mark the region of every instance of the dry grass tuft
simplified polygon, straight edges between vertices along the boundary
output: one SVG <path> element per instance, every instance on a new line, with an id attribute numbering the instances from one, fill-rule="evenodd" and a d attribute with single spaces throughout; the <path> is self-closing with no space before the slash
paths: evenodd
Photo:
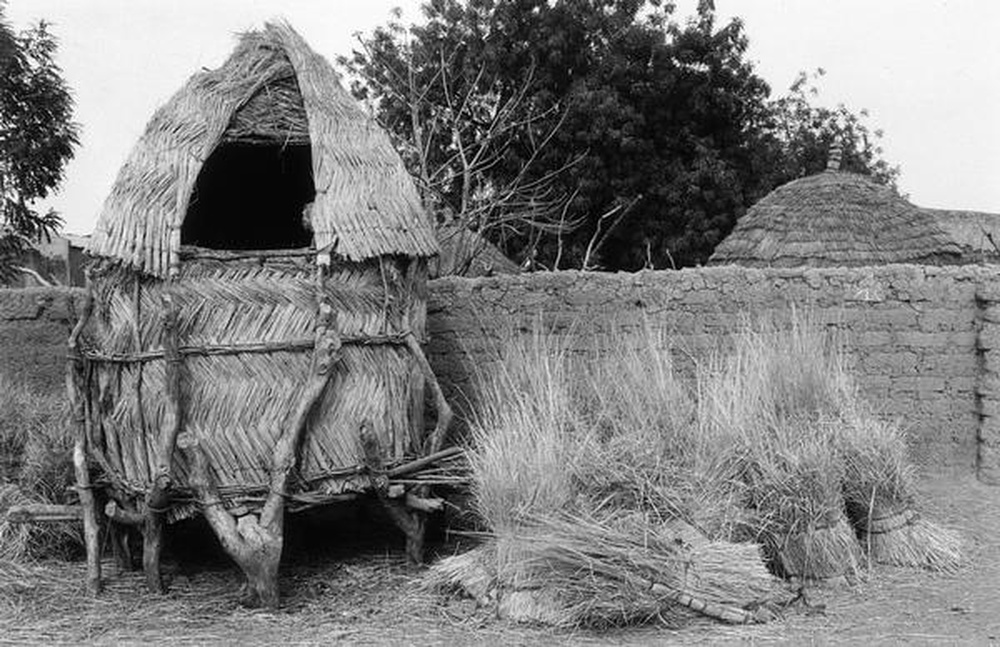
<path id="1" fill-rule="evenodd" d="M 573 478 L 581 449 L 587 441 L 573 402 L 567 351 L 554 337 L 537 333 L 524 340 L 507 340 L 503 360 L 493 371 L 482 376 L 478 393 L 478 410 L 471 426 L 471 437 L 475 451 L 468 456 L 474 480 L 472 486 L 476 510 L 486 525 L 497 532 L 517 527 L 522 517 L 537 512 L 561 509 L 572 504 L 575 497 Z"/>
<path id="2" fill-rule="evenodd" d="M 71 456 L 72 440 L 67 433 L 68 408 L 61 394 L 44 394 L 35 392 L 0 373 L 0 485 L 0 560 L 22 560 L 39 557 L 72 554 L 79 545 L 79 530 L 72 524 L 21 525 L 6 522 L 6 512 L 11 506 L 35 503 L 73 503 L 75 498 L 66 491 L 73 482 Z"/>
<path id="3" fill-rule="evenodd" d="M 863 404 L 836 338 L 794 310 L 788 322 L 748 319 L 723 350 L 698 367 L 693 389 L 674 373 L 670 341 L 647 331 L 618 333 L 620 346 L 610 353 L 590 357 L 570 354 L 571 341 L 536 330 L 529 336 L 508 335 L 499 369 L 483 379 L 471 453 L 477 509 L 493 538 L 470 555 L 447 559 L 430 577 L 436 586 L 463 588 L 481 602 L 495 605 L 504 617 L 560 626 L 612 626 L 653 620 L 682 625 L 696 613 L 731 623 L 759 620 L 751 610 L 782 599 L 783 589 L 771 573 L 801 581 L 855 582 L 863 575 L 864 553 L 855 533 L 861 495 L 884 503 L 874 509 L 899 512 L 896 501 L 912 502 L 912 476 L 901 431 L 875 418 Z M 896 529 L 897 544 L 869 529 L 866 543 L 876 561 L 947 565 L 953 554 L 951 536 L 925 521 Z"/>
<path id="4" fill-rule="evenodd" d="M 898 423 L 881 421 L 861 411 L 846 417 L 841 431 L 839 448 L 846 471 L 843 487 L 847 513 L 874 563 L 920 567 L 932 570 L 954 570 L 962 561 L 961 540 L 957 533 L 922 517 L 917 510 L 914 468 L 908 459 L 904 432 Z"/>
<path id="5" fill-rule="evenodd" d="M 491 601 L 505 617 L 560 626 L 607 626 L 654 620 L 679 625 L 697 614 L 679 600 L 725 610 L 723 615 L 749 622 L 746 610 L 726 606 L 747 578 L 764 577 L 769 591 L 777 590 L 777 580 L 767 573 L 755 543 L 732 549 L 727 559 L 718 558 L 719 546 L 682 522 L 695 517 L 712 488 L 695 477 L 696 463 L 689 448 L 697 436 L 694 399 L 673 372 L 669 345 L 651 335 L 622 337 L 622 351 L 598 360 L 571 355 L 568 344 L 536 330 L 531 336 L 505 338 L 503 362 L 481 380 L 470 459 L 477 510 L 494 539 L 469 558 L 450 558 L 434 570 L 430 581 L 439 586 L 459 586 L 478 599 Z M 683 575 L 695 572 L 707 583 L 704 601 L 683 587 L 693 583 Z M 741 604 L 761 604 L 759 599 L 742 599 Z M 676 533 L 683 526 L 687 540 Z"/>
<path id="6" fill-rule="evenodd" d="M 842 412 L 855 408 L 858 397 L 837 344 L 806 318 L 793 311 L 788 327 L 780 328 L 768 320 L 746 321 L 727 353 L 718 355 L 700 369 L 699 381 L 699 419 L 704 439 L 701 458 L 707 472 L 718 474 L 716 480 L 734 484 L 734 499 L 741 502 L 742 509 L 721 510 L 734 518 L 718 520 L 714 525 L 733 539 L 753 539 L 761 543 L 774 570 L 782 575 L 814 580 L 859 576 L 861 561 L 860 547 L 843 518 L 844 502 L 841 490 L 845 472 L 836 450 L 835 440 Z"/>

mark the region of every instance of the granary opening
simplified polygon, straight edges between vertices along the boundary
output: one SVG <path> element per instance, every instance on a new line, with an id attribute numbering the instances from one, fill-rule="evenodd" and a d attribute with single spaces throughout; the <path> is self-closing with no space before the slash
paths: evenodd
<path id="1" fill-rule="evenodd" d="M 265 84 L 234 114 L 218 145 L 203 165 L 196 182 L 182 227 L 181 243 L 214 249 L 257 250 L 309 247 L 313 240 L 312 231 L 302 217 L 305 206 L 313 201 L 315 193 L 312 171 L 312 152 L 308 131 L 308 121 L 299 88 L 289 64 L 286 75 Z"/>
<path id="2" fill-rule="evenodd" d="M 215 249 L 258 250 L 308 247 L 312 242 L 312 232 L 303 224 L 303 209 L 315 196 L 311 167 L 311 147 L 307 145 L 281 146 L 231 143 L 219 146 L 206 161 L 198 177 L 181 232 L 182 243 Z"/>

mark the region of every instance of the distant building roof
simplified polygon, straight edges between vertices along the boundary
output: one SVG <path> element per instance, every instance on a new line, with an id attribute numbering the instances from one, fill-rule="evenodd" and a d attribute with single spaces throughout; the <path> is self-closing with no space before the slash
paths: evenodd
<path id="1" fill-rule="evenodd" d="M 923 208 L 922 210 L 931 215 L 939 225 L 944 229 L 951 239 L 961 247 L 964 261 L 972 262 L 983 260 L 999 260 L 1000 253 L 995 245 L 1000 245 L 1000 214 L 972 211 Z"/>
<path id="2" fill-rule="evenodd" d="M 962 261 L 962 249 L 932 214 L 911 204 L 892 189 L 860 174 L 840 171 L 834 167 L 814 175 L 794 180 L 775 189 L 756 204 L 738 221 L 732 233 L 721 242 L 709 260 L 710 265 L 730 263 L 760 266 L 851 266 L 894 263 L 956 263 Z"/>
<path id="3" fill-rule="evenodd" d="M 436 230 L 440 253 L 437 259 L 431 261 L 431 270 L 432 278 L 454 275 L 472 277 L 499 274 L 511 274 L 520 272 L 520 267 L 506 256 L 495 246 L 478 233 L 471 230 L 455 221 L 437 225 Z"/>

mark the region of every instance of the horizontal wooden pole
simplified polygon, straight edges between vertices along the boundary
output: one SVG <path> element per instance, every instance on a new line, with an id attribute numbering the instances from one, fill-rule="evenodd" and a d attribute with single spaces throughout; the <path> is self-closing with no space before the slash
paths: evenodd
<path id="1" fill-rule="evenodd" d="M 438 461 L 464 454 L 464 450 L 459 447 L 452 447 L 403 464 L 388 470 L 387 475 L 390 479 L 416 472 Z"/>
<path id="2" fill-rule="evenodd" d="M 24 505 L 12 506 L 8 509 L 6 517 L 9 523 L 49 523 L 78 522 L 83 520 L 83 510 L 81 506 L 77 505 L 37 504 L 28 504 Z"/>
<path id="3" fill-rule="evenodd" d="M 274 342 L 262 342 L 222 345 L 182 346 L 178 349 L 181 356 L 210 356 L 284 352 L 312 352 L 316 342 L 312 339 L 302 339 Z M 92 361 L 110 363 L 135 363 L 162 360 L 166 357 L 164 351 L 158 350 L 127 354 L 110 354 L 87 350 L 82 353 L 85 358 Z M 406 334 L 402 335 L 362 335 L 343 337 L 340 342 L 344 345 L 406 345 Z"/>
<path id="4" fill-rule="evenodd" d="M 424 512 L 435 512 L 443 509 L 443 500 L 438 498 L 428 498 L 420 497 L 412 493 L 407 493 L 404 500 L 406 506 L 412 509 Z"/>

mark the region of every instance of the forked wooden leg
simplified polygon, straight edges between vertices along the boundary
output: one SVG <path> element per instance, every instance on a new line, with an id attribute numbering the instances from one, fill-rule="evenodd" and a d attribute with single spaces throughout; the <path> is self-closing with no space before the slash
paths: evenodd
<path id="1" fill-rule="evenodd" d="M 68 341 L 68 358 L 66 366 L 66 385 L 72 414 L 74 441 L 72 458 L 76 483 L 76 487 L 83 513 L 84 536 L 87 560 L 87 589 L 93 595 L 97 595 L 101 589 L 101 573 L 98 514 L 91 482 L 87 457 L 87 435 L 85 417 L 84 361 L 78 345 L 81 332 L 92 314 L 93 304 L 93 294 L 88 285 L 81 316 L 73 328 Z"/>
<path id="2" fill-rule="evenodd" d="M 245 574 L 249 587 L 249 602 L 272 608 L 279 605 L 278 572 L 283 543 L 283 527 L 286 491 L 290 475 L 297 461 L 297 450 L 311 412 L 321 398 L 338 359 L 340 341 L 333 328 L 332 309 L 321 307 L 320 323 L 309 378 L 290 424 L 282 433 L 275 446 L 272 460 L 270 490 L 259 515 L 247 514 L 236 519 L 225 507 L 211 478 L 206 455 L 195 437 L 185 437 L 179 445 L 191 450 L 193 466 L 192 484 L 198 493 L 203 507 L 203 513 L 224 548 Z"/>

